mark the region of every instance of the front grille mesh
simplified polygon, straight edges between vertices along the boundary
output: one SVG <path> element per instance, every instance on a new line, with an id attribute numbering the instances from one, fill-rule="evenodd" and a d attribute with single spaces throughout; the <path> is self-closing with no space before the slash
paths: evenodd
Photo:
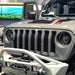
<path id="1" fill-rule="evenodd" d="M 13 47 L 16 48 L 24 49 L 32 51 L 36 53 L 38 53 L 44 55 L 50 55 L 50 52 L 54 52 L 55 54 L 55 43 L 54 39 L 55 41 L 56 31 L 42 30 L 20 30 L 16 29 L 14 30 L 15 34 L 13 42 Z"/>

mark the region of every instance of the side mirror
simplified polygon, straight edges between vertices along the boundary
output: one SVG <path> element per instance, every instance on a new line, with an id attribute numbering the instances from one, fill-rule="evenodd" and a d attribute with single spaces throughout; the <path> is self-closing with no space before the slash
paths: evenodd
<path id="1" fill-rule="evenodd" d="M 36 13 L 34 12 L 28 12 L 28 19 L 35 19 L 36 17 Z"/>

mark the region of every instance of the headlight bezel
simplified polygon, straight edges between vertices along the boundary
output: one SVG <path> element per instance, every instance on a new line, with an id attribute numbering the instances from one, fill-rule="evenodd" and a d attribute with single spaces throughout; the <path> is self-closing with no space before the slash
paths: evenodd
<path id="1" fill-rule="evenodd" d="M 11 28 L 7 28 L 4 33 L 4 38 L 6 43 L 9 43 L 13 41 L 14 39 L 15 34 L 13 30 Z M 6 32 L 11 31 L 10 33 L 12 33 L 12 36 L 9 41 L 8 37 L 10 36 L 10 34 L 7 38 L 7 34 L 9 33 Z"/>
<path id="2" fill-rule="evenodd" d="M 62 32 L 58 32 L 56 36 L 55 41 L 56 45 L 63 48 L 70 46 L 70 45 L 72 42 L 72 36 L 71 32 L 67 31 L 60 31 Z M 70 42 L 67 44 L 63 44 L 60 42 L 59 42 L 58 38 L 61 33 L 66 33 L 70 35 Z"/>

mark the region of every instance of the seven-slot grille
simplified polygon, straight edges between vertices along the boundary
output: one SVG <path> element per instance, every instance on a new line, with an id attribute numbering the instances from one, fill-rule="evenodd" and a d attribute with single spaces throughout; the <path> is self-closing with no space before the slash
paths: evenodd
<path id="1" fill-rule="evenodd" d="M 50 52 L 55 52 L 55 41 L 56 31 L 44 30 L 37 30 L 39 29 L 33 30 L 29 30 L 31 29 L 25 30 L 21 30 L 15 29 L 14 32 L 15 32 L 15 36 L 13 42 L 13 47 L 16 48 L 24 49 L 34 51 L 32 52 L 38 53 L 44 55 L 50 55 Z"/>

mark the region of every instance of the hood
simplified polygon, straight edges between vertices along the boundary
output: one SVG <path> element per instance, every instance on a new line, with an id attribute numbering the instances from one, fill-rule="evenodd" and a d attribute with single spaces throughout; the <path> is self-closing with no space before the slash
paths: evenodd
<path id="1" fill-rule="evenodd" d="M 23 21 L 22 22 L 14 23 L 8 26 L 10 28 L 25 28 L 23 27 L 28 28 L 33 28 L 40 29 L 40 28 L 44 29 L 48 28 L 46 29 L 56 29 L 60 30 L 58 29 L 68 30 L 72 32 L 74 35 L 75 33 L 75 19 L 74 21 L 70 21 L 64 22 L 61 24 L 27 24 L 27 22 Z"/>

